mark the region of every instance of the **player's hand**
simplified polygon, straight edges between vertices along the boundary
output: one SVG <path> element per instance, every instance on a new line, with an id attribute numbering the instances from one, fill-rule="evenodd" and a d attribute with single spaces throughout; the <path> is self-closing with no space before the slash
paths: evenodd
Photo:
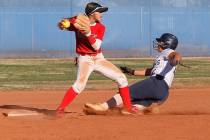
<path id="1" fill-rule="evenodd" d="M 78 14 L 76 17 L 76 19 L 74 25 L 76 29 L 77 29 L 84 34 L 86 34 L 90 33 L 91 29 L 90 28 L 90 21 L 88 17 L 86 15 L 82 14 Z"/>
<path id="2" fill-rule="evenodd" d="M 69 28 L 71 24 L 70 23 L 69 19 L 63 19 L 58 23 L 58 27 L 62 30 Z"/>
<path id="3" fill-rule="evenodd" d="M 127 74 L 130 75 L 134 75 L 135 70 L 131 69 L 127 67 L 123 67 L 121 66 L 120 68 L 122 72 Z"/>

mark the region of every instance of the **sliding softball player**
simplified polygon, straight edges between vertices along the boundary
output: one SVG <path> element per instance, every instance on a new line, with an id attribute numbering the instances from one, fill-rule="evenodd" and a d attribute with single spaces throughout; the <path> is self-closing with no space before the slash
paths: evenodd
<path id="1" fill-rule="evenodd" d="M 158 56 L 155 58 L 154 62 L 153 67 L 142 71 L 135 70 L 125 67 L 121 67 L 121 70 L 125 73 L 130 75 L 141 76 L 150 76 L 149 78 L 142 81 L 140 81 L 129 86 L 130 93 L 132 104 L 139 113 L 143 113 L 147 111 L 156 111 L 153 113 L 158 113 L 158 106 L 165 102 L 168 97 L 169 93 L 169 89 L 171 86 L 175 74 L 176 66 L 181 60 L 181 55 L 175 51 L 178 45 L 178 41 L 177 37 L 169 33 L 164 33 L 160 38 L 156 38 L 156 40 L 153 44 L 154 48 L 159 52 Z M 86 103 L 84 108 L 84 112 L 88 114 L 106 114 L 107 110 L 121 105 L 122 103 L 122 98 L 117 93 L 109 100 L 103 103 L 96 104 Z M 124 114 L 126 112 L 120 112 Z"/>
<path id="2" fill-rule="evenodd" d="M 78 55 L 78 61 L 77 78 L 72 86 L 66 93 L 60 105 L 57 110 L 57 114 L 63 114 L 66 107 L 72 102 L 75 97 L 83 91 L 86 85 L 88 79 L 90 75 L 93 71 L 97 71 L 109 78 L 117 82 L 119 87 L 119 94 L 127 111 L 132 112 L 131 103 L 129 94 L 128 83 L 125 75 L 114 65 L 110 62 L 104 58 L 101 46 L 103 39 L 105 31 L 105 26 L 101 23 L 102 17 L 102 13 L 107 11 L 109 9 L 106 7 L 104 7 L 94 2 L 90 2 L 92 3 L 88 3 L 85 9 L 85 14 L 79 14 L 75 17 L 64 19 L 59 22 L 58 26 L 61 30 L 65 29 L 69 31 L 74 31 L 76 38 L 76 52 Z"/>

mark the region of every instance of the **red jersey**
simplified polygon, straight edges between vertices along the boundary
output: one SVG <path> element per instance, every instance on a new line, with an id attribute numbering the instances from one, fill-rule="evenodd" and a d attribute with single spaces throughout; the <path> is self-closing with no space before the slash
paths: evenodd
<path id="1" fill-rule="evenodd" d="M 96 39 L 98 39 L 102 41 L 103 39 L 104 34 L 105 30 L 105 26 L 102 24 L 98 22 L 95 22 L 97 23 L 92 26 L 90 26 L 91 31 L 91 35 L 87 37 L 88 36 L 86 36 L 73 26 L 69 26 L 71 27 L 67 30 L 72 31 L 76 32 L 75 33 L 76 39 L 76 53 L 81 54 L 81 55 L 88 54 L 95 55 L 102 52 L 101 48 L 97 50 L 95 50 L 92 46 L 96 41 Z M 74 16 L 73 18 L 69 18 L 71 19 L 69 20 L 71 24 L 72 25 L 74 24 L 76 18 Z"/>

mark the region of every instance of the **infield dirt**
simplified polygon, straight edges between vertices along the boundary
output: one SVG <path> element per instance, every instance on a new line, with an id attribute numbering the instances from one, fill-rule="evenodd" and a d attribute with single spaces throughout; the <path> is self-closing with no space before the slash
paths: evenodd
<path id="1" fill-rule="evenodd" d="M 160 114 L 156 115 L 132 116 L 109 115 L 107 116 L 85 115 L 82 111 L 83 104 L 87 102 L 100 102 L 105 100 L 112 96 L 116 91 L 86 91 L 77 97 L 75 101 L 68 107 L 66 116 L 62 118 L 57 118 L 47 117 L 43 115 L 37 116 L 13 117 L 5 117 L 1 116 L 0 121 L 0 139 L 5 140 L 99 140 L 117 140 L 115 139 L 124 140 L 138 140 L 142 139 L 147 140 L 205 140 L 210 139 L 209 133 L 210 131 L 210 88 L 203 89 L 174 89 L 170 90 L 170 96 L 166 103 L 161 106 Z M 55 110 L 64 95 L 65 91 L 46 91 L 0 91 L 0 113 L 6 112 L 23 107 L 30 109 L 45 110 Z M 7 107 L 13 105 L 11 110 Z"/>

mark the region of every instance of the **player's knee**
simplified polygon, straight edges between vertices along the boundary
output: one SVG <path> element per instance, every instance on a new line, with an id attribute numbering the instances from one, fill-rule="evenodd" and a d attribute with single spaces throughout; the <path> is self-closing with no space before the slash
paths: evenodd
<path id="1" fill-rule="evenodd" d="M 118 84 L 120 88 L 128 86 L 128 82 L 126 77 L 123 73 L 119 75 L 117 79 Z"/>
<path id="2" fill-rule="evenodd" d="M 73 89 L 79 94 L 83 91 L 86 85 L 86 83 L 84 82 L 75 82 L 73 85 Z"/>

